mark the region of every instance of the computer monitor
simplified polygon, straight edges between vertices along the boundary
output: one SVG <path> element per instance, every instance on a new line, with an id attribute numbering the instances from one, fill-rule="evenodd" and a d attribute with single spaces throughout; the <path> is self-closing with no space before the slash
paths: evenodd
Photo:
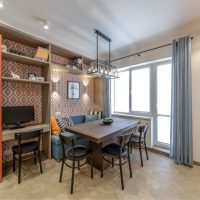
<path id="1" fill-rule="evenodd" d="M 11 125 L 15 128 L 17 128 L 21 127 L 21 124 L 27 122 L 33 121 L 34 119 L 34 107 L 32 106 L 16 106 L 12 107 L 2 107 L 2 121 L 3 125 Z"/>

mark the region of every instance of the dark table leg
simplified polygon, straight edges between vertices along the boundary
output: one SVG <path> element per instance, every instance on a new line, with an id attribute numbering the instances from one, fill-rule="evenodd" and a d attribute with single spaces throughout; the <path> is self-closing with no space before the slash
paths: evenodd
<path id="1" fill-rule="evenodd" d="M 93 153 L 93 167 L 94 167 L 99 170 L 101 170 L 102 156 L 101 152 L 102 146 L 101 142 L 100 144 L 99 144 L 91 142 L 90 143 L 90 148 L 92 149 Z"/>
<path id="2" fill-rule="evenodd" d="M 101 149 L 106 145 L 102 145 L 102 143 L 98 144 L 90 141 L 90 148 L 92 149 L 93 153 L 93 167 L 94 167 L 100 171 L 101 171 L 102 161 L 102 156 Z M 105 169 L 109 167 L 109 163 L 107 162 L 103 162 L 103 168 Z M 109 161 L 109 158 L 105 158 L 108 159 Z"/>

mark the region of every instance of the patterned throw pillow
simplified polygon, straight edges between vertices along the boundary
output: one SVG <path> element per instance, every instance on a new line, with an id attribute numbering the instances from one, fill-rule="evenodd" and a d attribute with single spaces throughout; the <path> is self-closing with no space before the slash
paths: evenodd
<path id="1" fill-rule="evenodd" d="M 65 131 L 65 128 L 69 126 L 72 126 L 73 125 L 73 121 L 72 121 L 71 117 L 59 117 L 56 119 L 61 129 L 61 131 Z"/>
<path id="2" fill-rule="evenodd" d="M 97 115 L 99 120 L 100 119 L 102 118 L 102 112 L 100 111 L 89 111 L 89 115 Z"/>

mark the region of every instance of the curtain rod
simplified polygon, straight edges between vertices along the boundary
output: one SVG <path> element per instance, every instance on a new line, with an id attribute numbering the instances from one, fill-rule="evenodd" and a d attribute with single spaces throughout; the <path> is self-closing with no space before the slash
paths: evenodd
<path id="1" fill-rule="evenodd" d="M 155 50 L 161 48 L 172 45 L 172 43 L 168 43 L 168 44 L 163 45 L 149 49 L 139 52 L 125 56 L 115 59 L 112 60 L 111 62 L 112 62 L 123 59 L 137 55 L 140 56 L 141 53 L 143 53 Z M 193 39 L 193 37 L 190 38 Z"/>

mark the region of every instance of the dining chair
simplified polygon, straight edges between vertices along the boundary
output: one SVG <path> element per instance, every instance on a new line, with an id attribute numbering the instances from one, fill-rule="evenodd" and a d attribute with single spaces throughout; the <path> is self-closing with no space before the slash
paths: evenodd
<path id="1" fill-rule="evenodd" d="M 124 189 L 124 183 L 123 176 L 122 165 L 124 165 L 128 160 L 130 175 L 131 179 L 132 177 L 132 172 L 130 158 L 130 143 L 132 135 L 132 133 L 127 133 L 129 134 L 126 134 L 118 136 L 118 143 L 113 143 L 108 145 L 102 149 L 102 160 L 101 173 L 101 177 L 103 177 L 103 162 L 104 160 L 112 164 L 112 166 L 113 168 L 115 164 L 116 165 L 120 167 L 120 171 L 121 185 L 123 191 Z M 109 160 L 104 157 L 111 157 L 112 159 L 112 161 Z M 114 162 L 115 160 L 119 160 L 119 164 Z"/>
<path id="2" fill-rule="evenodd" d="M 18 169 L 19 167 L 18 176 L 18 184 L 22 183 L 21 182 L 21 172 L 22 162 L 31 158 L 34 158 L 34 162 L 36 165 L 37 161 L 36 157 L 38 157 L 39 164 L 40 168 L 40 172 L 43 173 L 41 161 L 40 150 L 40 142 L 43 130 L 38 130 L 36 131 L 20 133 L 16 133 L 15 136 L 15 140 L 16 140 L 18 144 L 12 147 L 13 157 L 13 171 L 14 173 L 16 169 L 15 165 L 15 161 L 18 161 Z M 27 156 L 27 154 L 31 154 L 31 152 L 33 156 Z"/>
<path id="3" fill-rule="evenodd" d="M 148 124 L 144 124 L 146 125 L 139 126 L 138 129 L 139 135 L 133 135 L 133 137 L 131 139 L 131 151 L 132 153 L 132 148 L 138 148 L 140 153 L 141 166 L 143 167 L 142 149 L 145 149 L 147 161 L 149 159 L 146 145 L 146 136 L 148 128 Z"/>
<path id="4" fill-rule="evenodd" d="M 86 164 L 88 159 L 90 161 L 91 169 L 90 167 L 91 173 L 91 179 L 93 179 L 93 169 L 92 154 L 92 150 L 85 146 L 77 143 L 76 139 L 75 138 L 71 138 L 60 134 L 60 138 L 63 152 L 62 160 L 59 183 L 60 181 L 61 183 L 62 179 L 64 165 L 69 166 L 67 167 L 72 168 L 71 187 L 71 194 L 73 194 L 74 180 L 74 175 L 75 169 L 81 170 L 80 169 L 80 167 Z M 86 159 L 86 162 L 80 165 L 80 161 Z M 72 165 L 68 164 L 67 161 L 67 160 L 72 161 Z M 75 163 L 77 160 L 77 166 L 76 168 Z"/>

